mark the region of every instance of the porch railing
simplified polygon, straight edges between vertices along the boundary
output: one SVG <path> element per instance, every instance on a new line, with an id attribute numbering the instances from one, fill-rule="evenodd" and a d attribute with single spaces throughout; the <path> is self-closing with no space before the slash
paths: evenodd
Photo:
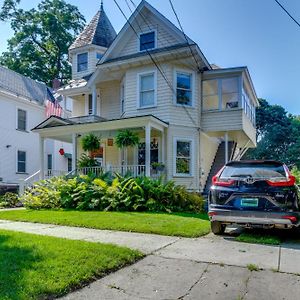
<path id="1" fill-rule="evenodd" d="M 145 168 L 146 169 L 145 165 L 107 165 L 109 166 L 97 167 L 86 167 L 77 169 L 77 173 L 85 175 L 91 174 L 98 175 L 102 174 L 104 172 L 108 172 L 117 173 L 123 176 L 127 175 L 135 177 L 144 176 L 146 172 Z"/>

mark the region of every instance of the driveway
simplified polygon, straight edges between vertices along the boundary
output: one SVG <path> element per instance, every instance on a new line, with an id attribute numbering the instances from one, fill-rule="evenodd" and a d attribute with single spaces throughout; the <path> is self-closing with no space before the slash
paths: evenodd
<path id="1" fill-rule="evenodd" d="M 134 233 L 110 231 L 42 224 L 8 221 L 0 221 L 0 228 L 45 235 L 96 242 L 112 243 L 140 250 L 148 256 L 134 264 L 109 275 L 63 298 L 64 299 L 134 299 L 223 299 L 299 299 L 300 291 L 300 261 L 300 244 L 290 241 L 278 246 L 269 246 L 241 243 L 235 241 L 231 233 L 219 238 L 211 234 L 201 238 L 193 239 Z M 248 268 L 251 263 L 262 270 L 251 272 Z"/>

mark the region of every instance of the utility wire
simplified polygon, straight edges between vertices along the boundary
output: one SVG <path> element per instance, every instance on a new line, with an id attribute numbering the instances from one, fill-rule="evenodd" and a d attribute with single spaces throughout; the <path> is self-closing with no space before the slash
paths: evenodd
<path id="1" fill-rule="evenodd" d="M 169 0 L 170 5 L 175 16 L 182 32 L 184 36 L 184 38 L 185 38 L 188 45 L 193 58 L 194 58 L 195 61 L 199 72 L 203 71 L 202 70 L 201 66 L 200 66 L 198 61 L 197 60 L 193 51 L 189 42 L 189 40 L 183 29 L 183 27 L 180 21 L 177 13 L 172 2 L 172 0 Z"/>
<path id="2" fill-rule="evenodd" d="M 145 49 L 151 60 L 154 64 L 163 78 L 164 79 L 174 95 L 176 95 L 176 91 L 174 90 L 173 86 L 168 80 L 166 76 L 159 65 L 157 63 L 152 55 L 149 51 L 148 49 Z M 126 20 L 126 21 L 132 29 L 139 40 L 141 38 L 133 26 L 129 21 L 129 20 L 120 6 L 116 0 L 113 0 L 116 5 Z M 195 126 L 195 127 L 199 128 L 199 126 L 196 122 L 192 117 L 190 113 L 187 108 L 183 105 L 182 105 L 192 122 Z M 137 21 L 137 23 L 140 29 L 142 28 L 140 26 Z M 125 0 L 125 1 L 127 4 L 128 6 L 128 2 Z"/>
<path id="3" fill-rule="evenodd" d="M 283 10 L 300 28 L 300 23 L 288 12 L 285 8 L 278 0 L 274 0 Z"/>

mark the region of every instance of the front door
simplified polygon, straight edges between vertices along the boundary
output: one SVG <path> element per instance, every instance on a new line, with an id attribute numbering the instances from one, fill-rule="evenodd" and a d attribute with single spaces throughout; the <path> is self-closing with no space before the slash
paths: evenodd
<path id="1" fill-rule="evenodd" d="M 154 138 L 152 139 L 150 146 L 150 164 L 152 164 L 154 162 L 158 162 L 159 160 L 159 147 L 158 140 Z M 138 165 L 145 165 L 145 142 L 140 142 L 138 148 Z"/>

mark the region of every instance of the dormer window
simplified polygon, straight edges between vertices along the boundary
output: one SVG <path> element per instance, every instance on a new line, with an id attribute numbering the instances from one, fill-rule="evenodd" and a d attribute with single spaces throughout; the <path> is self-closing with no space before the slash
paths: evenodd
<path id="1" fill-rule="evenodd" d="M 140 34 L 140 51 L 143 51 L 153 49 L 156 47 L 155 42 L 155 31 L 151 31 L 146 33 Z"/>
<path id="2" fill-rule="evenodd" d="M 87 53 L 82 53 L 77 55 L 77 71 L 80 72 L 86 71 L 88 68 L 88 53 L 86 52 Z"/>

